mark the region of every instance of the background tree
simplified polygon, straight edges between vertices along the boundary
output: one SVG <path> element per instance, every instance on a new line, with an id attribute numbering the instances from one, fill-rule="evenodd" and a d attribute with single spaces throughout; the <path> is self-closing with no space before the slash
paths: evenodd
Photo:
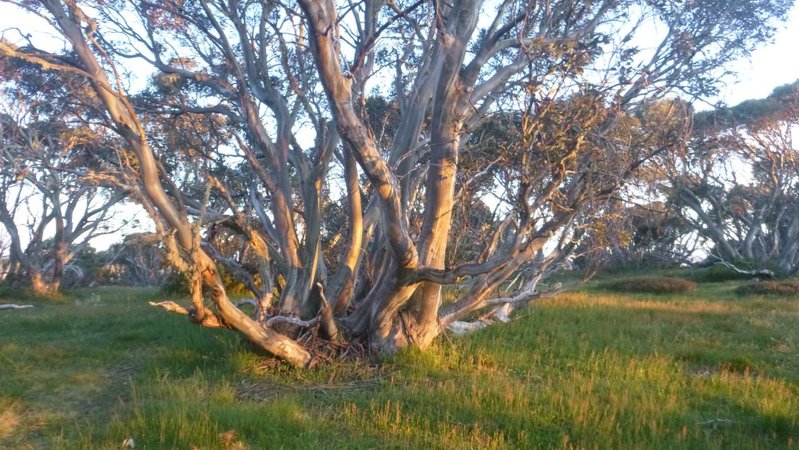
<path id="1" fill-rule="evenodd" d="M 90 239 L 112 233 L 118 229 L 110 224 L 110 214 L 124 196 L 102 187 L 88 175 L 88 169 L 94 166 L 93 156 L 106 151 L 103 147 L 109 143 L 103 136 L 59 106 L 59 101 L 51 96 L 54 91 L 50 87 L 63 81 L 57 77 L 31 75 L 25 64 L 12 69 L 11 64 L 6 64 L 4 74 L 14 79 L 25 75 L 27 79 L 4 91 L 4 111 L 0 118 L 0 188 L 0 220 L 9 237 L 9 259 L 4 282 L 30 287 L 37 295 L 59 292 L 66 269 L 72 265 L 75 256 L 88 248 Z M 26 101 L 13 106 L 24 94 Z"/>
<path id="2" fill-rule="evenodd" d="M 102 285 L 145 286 L 157 287 L 166 285 L 173 274 L 174 270 L 164 258 L 164 249 L 160 247 L 159 241 L 154 239 L 151 234 L 141 233 L 130 233 L 122 241 L 109 246 L 106 250 L 97 253 L 95 260 L 98 266 L 93 268 L 95 276 L 92 283 Z"/>
<path id="3" fill-rule="evenodd" d="M 663 165 L 670 169 L 666 191 L 674 203 L 682 207 L 682 216 L 707 243 L 709 252 L 713 259 L 735 265 L 742 264 L 755 269 L 773 269 L 792 275 L 799 267 L 799 247 L 796 243 L 799 236 L 799 217 L 797 209 L 797 150 L 791 136 L 799 121 L 799 83 L 777 88 L 767 99 L 746 101 L 737 106 L 696 114 L 695 134 L 689 151 L 671 165 Z"/>

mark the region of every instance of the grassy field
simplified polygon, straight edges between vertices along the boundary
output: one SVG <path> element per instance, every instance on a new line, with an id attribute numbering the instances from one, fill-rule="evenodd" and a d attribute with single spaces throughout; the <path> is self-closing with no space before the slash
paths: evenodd
<path id="1" fill-rule="evenodd" d="M 519 314 L 513 323 L 492 327 L 465 338 L 443 339 L 429 352 L 406 352 L 375 365 L 333 364 L 305 372 L 271 364 L 231 331 L 199 329 L 180 317 L 147 307 L 146 300 L 159 297 L 156 291 L 110 288 L 74 292 L 62 299 L 35 302 L 36 309 L 0 312 L 0 448 L 119 448 L 125 439 L 132 438 L 137 449 L 182 448 L 582 448 L 619 449 L 652 448 L 799 448 L 799 298 L 739 297 L 732 292 L 740 282 L 704 283 L 691 292 L 677 295 L 621 294 L 590 287 L 541 302 Z"/>

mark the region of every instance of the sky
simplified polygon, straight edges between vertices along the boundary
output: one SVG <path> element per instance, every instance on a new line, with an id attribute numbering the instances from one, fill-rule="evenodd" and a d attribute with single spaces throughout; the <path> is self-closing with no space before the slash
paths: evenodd
<path id="1" fill-rule="evenodd" d="M 750 58 L 740 60 L 731 66 L 732 70 L 738 73 L 736 79 L 728 80 L 718 99 L 723 101 L 730 105 L 734 105 L 748 99 L 756 99 L 768 96 L 775 87 L 794 82 L 799 78 L 799 60 L 796 56 L 799 45 L 799 1 L 790 12 L 789 21 L 779 27 L 773 43 L 764 45 L 754 52 Z"/>
<path id="2" fill-rule="evenodd" d="M 734 105 L 748 99 L 762 98 L 768 96 L 775 87 L 794 82 L 799 78 L 799 58 L 795 57 L 799 40 L 799 1 L 790 12 L 788 22 L 779 25 L 773 42 L 762 45 L 750 57 L 736 61 L 729 68 L 738 74 L 723 81 L 720 95 L 716 98 L 707 99 L 706 104 L 696 104 L 697 109 L 705 109 L 719 102 Z M 0 30 L 7 30 L 13 28 L 32 34 L 45 27 L 41 20 L 31 20 L 29 15 L 20 13 L 16 8 L 7 4 L 0 4 Z M 99 249 L 103 249 L 120 240 L 122 236 L 106 236 L 92 243 Z M 13 32 L 6 35 L 15 41 L 19 35 Z M 1 236 L 5 230 L 0 230 Z"/>

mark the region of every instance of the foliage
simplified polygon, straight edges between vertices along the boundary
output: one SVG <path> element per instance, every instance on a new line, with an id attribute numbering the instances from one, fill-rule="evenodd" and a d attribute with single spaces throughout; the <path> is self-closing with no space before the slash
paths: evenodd
<path id="1" fill-rule="evenodd" d="M 158 286 L 167 283 L 174 271 L 165 259 L 163 247 L 156 242 L 146 242 L 147 234 L 134 234 L 126 235 L 123 241 L 112 245 L 98 256 L 101 267 L 96 268 L 96 277 L 95 281 L 97 285 L 146 286 Z"/>
<path id="2" fill-rule="evenodd" d="M 763 124 L 791 113 L 792 106 L 796 101 L 797 90 L 799 90 L 799 80 L 792 83 L 777 87 L 766 98 L 746 100 L 737 105 L 730 107 L 719 107 L 708 111 L 698 112 L 694 117 L 694 128 L 698 131 L 704 133 L 710 130 L 730 129 L 745 124 Z"/>
<path id="3" fill-rule="evenodd" d="M 686 152 L 681 157 L 659 162 L 658 189 L 668 198 L 684 221 L 715 259 L 759 269 L 769 268 L 784 274 L 792 274 L 799 270 L 799 247 L 794 245 L 799 235 L 799 211 L 796 200 L 799 183 L 799 159 L 792 135 L 799 120 L 799 84 L 794 83 L 777 89 L 766 99 L 748 101 L 731 108 L 720 108 L 712 112 L 697 113 L 694 117 L 695 133 Z"/>
<path id="4" fill-rule="evenodd" d="M 0 283 L 0 302 L 5 303 L 17 303 L 42 302 L 61 303 L 73 300 L 71 295 L 62 291 L 60 292 L 36 292 L 29 288 L 15 286 L 10 283 Z"/>
<path id="5" fill-rule="evenodd" d="M 104 128 L 90 123 L 97 119 L 93 96 L 87 89 L 88 81 L 72 74 L 43 71 L 26 61 L 4 59 L 0 64 L 0 151 L 0 223 L 9 237 L 8 260 L 3 263 L 5 281 L 43 294 L 58 292 L 62 284 L 70 285 L 81 281 L 81 265 L 74 262 L 76 258 L 90 259 L 89 239 L 115 231 L 111 224 L 112 208 L 123 200 L 123 195 L 113 192 L 102 179 L 92 176 L 115 147 L 114 135 Z"/>
<path id="6" fill-rule="evenodd" d="M 176 295 L 182 297 L 188 297 L 191 293 L 190 283 L 185 274 L 178 272 L 171 272 L 165 279 L 160 286 L 160 292 L 169 295 Z M 243 297 L 251 295 L 246 285 L 237 279 L 229 272 L 222 268 L 220 273 L 225 289 L 232 295 L 238 297 Z"/>
<path id="7" fill-rule="evenodd" d="M 160 291 L 164 294 L 171 295 L 187 296 L 190 292 L 189 282 L 185 275 L 179 272 L 175 272 L 166 277 L 166 278 L 160 287 Z"/>
<path id="8" fill-rule="evenodd" d="M 607 282 L 601 286 L 606 289 L 618 292 L 637 293 L 668 294 L 672 294 L 689 292 L 693 290 L 697 287 L 696 283 L 681 278 L 665 277 L 643 276 L 645 277 L 629 278 Z"/>
<path id="9" fill-rule="evenodd" d="M 797 123 L 798 82 L 777 88 L 765 99 L 748 100 L 738 105 L 693 114 L 693 136 L 683 136 L 685 147 L 675 147 L 676 151 L 656 157 L 642 168 L 630 182 L 638 189 L 606 207 L 606 214 L 595 223 L 595 230 L 582 245 L 575 261 L 580 268 L 611 267 L 617 270 L 627 268 L 659 268 L 692 263 L 699 249 L 708 254 L 707 262 L 722 261 L 747 270 L 770 270 L 780 275 L 791 275 L 797 271 L 797 247 L 793 245 L 799 226 L 799 212 L 796 208 L 798 160 L 792 135 Z M 696 277 L 729 280 L 748 277 L 722 268 L 701 271 Z M 669 123 L 668 117 L 662 116 L 654 120 L 659 123 Z"/>
<path id="10" fill-rule="evenodd" d="M 611 271 L 615 272 L 676 267 L 689 262 L 692 250 L 685 245 L 684 237 L 690 230 L 686 222 L 672 205 L 661 202 L 654 202 L 627 206 L 620 202 L 615 202 L 608 205 L 606 214 L 595 222 L 591 238 L 585 240 L 581 245 L 574 260 L 575 266 L 588 271 L 601 266 L 603 272 Z"/>
<path id="11" fill-rule="evenodd" d="M 96 285 L 101 278 L 101 273 L 105 266 L 102 252 L 96 251 L 91 245 L 87 245 L 76 252 L 65 271 L 62 285 L 66 288 L 86 287 Z"/>

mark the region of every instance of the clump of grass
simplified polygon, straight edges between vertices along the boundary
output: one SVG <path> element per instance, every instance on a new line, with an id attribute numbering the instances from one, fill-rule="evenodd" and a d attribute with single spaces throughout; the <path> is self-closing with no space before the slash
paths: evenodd
<path id="1" fill-rule="evenodd" d="M 671 294 L 689 292 L 696 288 L 696 283 L 681 278 L 667 277 L 636 277 L 617 280 L 606 283 L 602 286 L 604 289 L 618 292 L 639 293 L 666 294 Z"/>
<path id="2" fill-rule="evenodd" d="M 799 295 L 799 280 L 795 279 L 790 279 L 788 280 L 771 280 L 754 282 L 742 285 L 736 289 L 736 293 L 740 295 L 762 295 L 785 296 L 795 296 Z"/>

